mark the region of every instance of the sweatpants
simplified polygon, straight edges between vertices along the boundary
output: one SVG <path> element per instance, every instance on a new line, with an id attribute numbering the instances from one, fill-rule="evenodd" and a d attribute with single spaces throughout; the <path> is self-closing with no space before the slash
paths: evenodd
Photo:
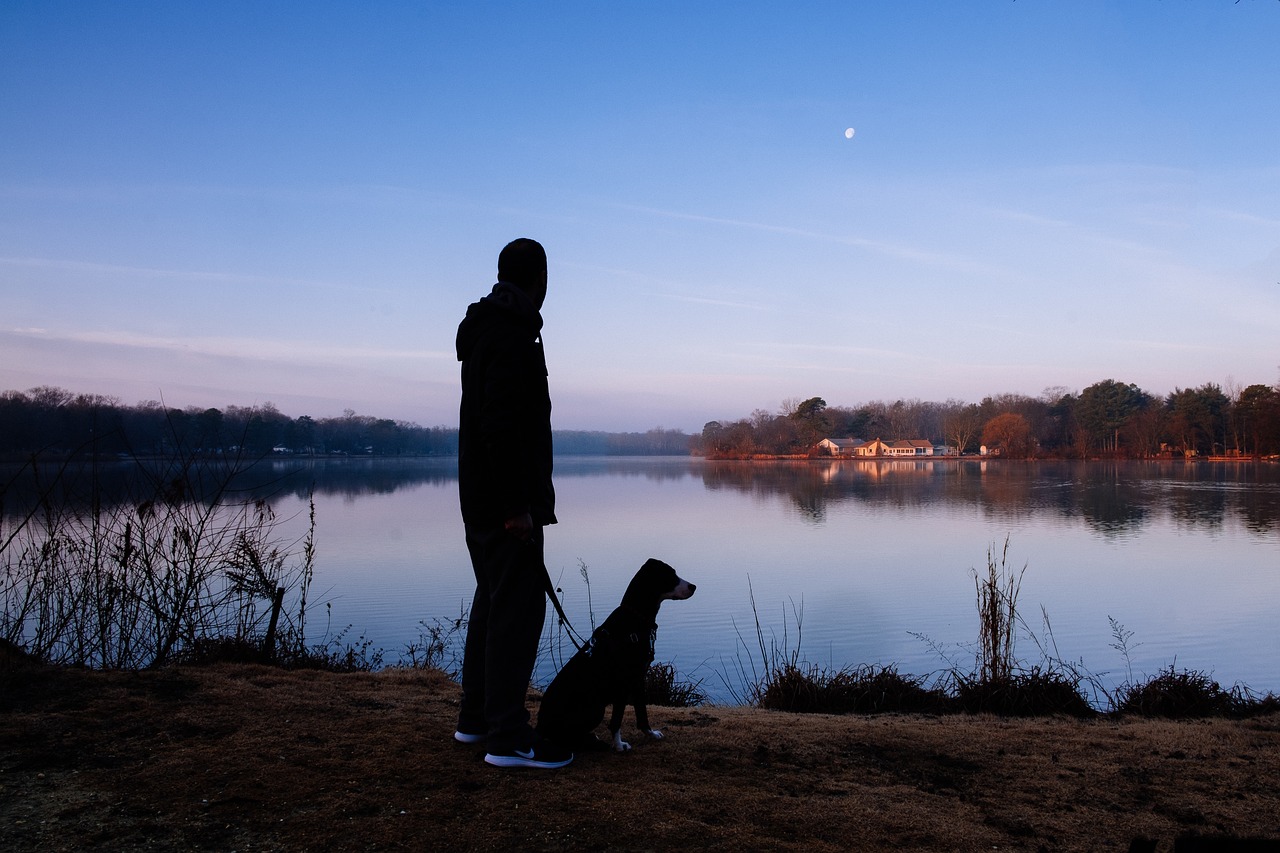
<path id="1" fill-rule="evenodd" d="M 466 524 L 466 540 L 477 582 L 465 642 L 462 675 L 463 692 L 458 729 L 472 733 L 487 732 L 490 752 L 529 748 L 533 737 L 526 700 L 546 613 L 546 591 L 543 562 L 544 530 L 536 525 L 531 541 L 520 541 L 499 527 L 478 527 Z"/>

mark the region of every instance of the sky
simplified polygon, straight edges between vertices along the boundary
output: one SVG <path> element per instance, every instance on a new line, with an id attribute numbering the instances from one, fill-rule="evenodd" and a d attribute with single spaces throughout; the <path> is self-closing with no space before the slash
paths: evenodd
<path id="1" fill-rule="evenodd" d="M 835 407 L 901 399 L 970 401 L 1120 380 L 1161 396 L 1178 388 L 1280 382 L 1280 3 L 1269 0 L 778 2 L 101 2 L 5 0 L 0 6 L 0 392 L 45 385 L 174 407 L 275 406 L 289 416 L 356 413 L 432 425 L 457 425 L 456 323 L 495 281 L 497 251 L 515 236 L 541 240 L 550 258 L 544 333 L 557 429 L 687 430 L 818 395 Z"/>

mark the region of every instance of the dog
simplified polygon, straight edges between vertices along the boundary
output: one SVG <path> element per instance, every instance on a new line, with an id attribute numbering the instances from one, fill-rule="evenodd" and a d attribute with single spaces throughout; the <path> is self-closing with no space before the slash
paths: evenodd
<path id="1" fill-rule="evenodd" d="M 630 581 L 619 607 L 615 609 L 557 674 L 544 693 L 538 714 L 537 733 L 566 748 L 607 748 L 591 733 L 604 719 L 606 705 L 613 705 L 609 725 L 614 751 L 625 752 L 632 748 L 619 734 L 626 704 L 633 705 L 637 727 L 654 739 L 662 739 L 662 733 L 649 725 L 645 687 L 647 671 L 654 658 L 657 613 L 663 600 L 685 600 L 693 595 L 697 586 L 680 578 L 672 567 L 657 559 L 648 559 Z"/>

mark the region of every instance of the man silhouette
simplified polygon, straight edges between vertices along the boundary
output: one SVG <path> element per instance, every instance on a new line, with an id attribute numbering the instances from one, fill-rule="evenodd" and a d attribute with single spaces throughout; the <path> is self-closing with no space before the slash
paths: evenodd
<path id="1" fill-rule="evenodd" d="M 573 754 L 535 737 L 525 701 L 546 613 L 543 527 L 555 523 L 552 471 L 551 404 L 541 337 L 541 310 L 547 291 L 547 258 L 541 244 L 523 237 L 506 245 L 498 257 L 498 280 L 489 294 L 469 307 L 457 333 L 457 355 L 462 364 L 459 445 L 459 493 L 466 538 L 476 582 L 465 645 L 462 674 L 463 695 L 455 739 L 465 743 L 487 742 L 486 762 L 499 767 L 557 768 L 572 762 Z"/>

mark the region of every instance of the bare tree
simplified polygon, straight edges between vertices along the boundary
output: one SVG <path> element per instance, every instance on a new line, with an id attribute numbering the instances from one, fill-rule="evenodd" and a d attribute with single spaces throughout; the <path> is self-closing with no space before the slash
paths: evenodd
<path id="1" fill-rule="evenodd" d="M 981 411 L 977 405 L 955 400 L 949 400 L 942 405 L 943 415 L 942 426 L 944 442 L 956 447 L 956 452 L 962 454 L 982 428 L 983 420 Z"/>

